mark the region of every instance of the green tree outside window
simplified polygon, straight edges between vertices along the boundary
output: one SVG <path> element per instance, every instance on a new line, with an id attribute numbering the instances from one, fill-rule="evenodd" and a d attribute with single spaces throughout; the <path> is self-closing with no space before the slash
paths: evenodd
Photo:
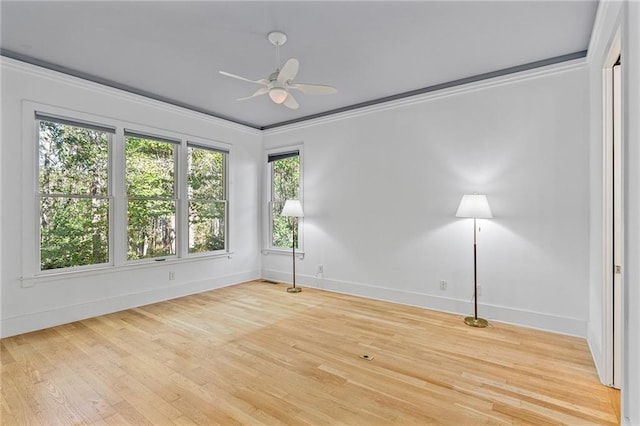
<path id="1" fill-rule="evenodd" d="M 299 195 L 300 177 L 300 156 L 297 155 L 286 158 L 277 160 L 271 162 L 271 183 L 272 187 L 271 192 L 271 219 L 272 239 L 271 243 L 272 247 L 283 248 L 291 248 L 292 228 L 292 223 L 291 218 L 280 216 L 284 204 L 287 199 L 298 199 Z M 297 233 L 296 235 L 295 247 L 298 248 Z"/>
<path id="2" fill-rule="evenodd" d="M 216 150 L 192 146 L 188 147 L 188 183 L 189 205 L 189 253 L 201 253 L 222 250 L 226 248 L 225 236 L 226 226 L 225 162 L 226 154 Z"/>
<path id="3" fill-rule="evenodd" d="M 109 175 L 108 171 L 110 136 L 108 132 L 44 120 L 39 120 L 39 202 L 40 270 L 46 270 L 109 263 L 109 202 L 108 195 Z"/>
<path id="4" fill-rule="evenodd" d="M 126 140 L 125 154 L 126 160 L 126 186 L 128 201 L 128 259 L 133 260 L 176 255 L 176 211 L 175 188 L 175 157 L 177 145 L 173 143 L 144 138 L 129 136 Z"/>

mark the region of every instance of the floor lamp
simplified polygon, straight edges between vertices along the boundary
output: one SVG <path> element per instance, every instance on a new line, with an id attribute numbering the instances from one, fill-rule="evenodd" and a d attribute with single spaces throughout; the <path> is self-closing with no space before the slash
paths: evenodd
<path id="1" fill-rule="evenodd" d="M 474 267 L 474 317 L 469 316 L 464 319 L 465 324 L 470 326 L 483 328 L 488 326 L 488 321 L 482 318 L 478 318 L 478 310 L 477 275 L 477 239 L 476 230 L 477 232 L 476 221 L 477 218 L 493 218 L 492 213 L 486 195 L 474 194 L 470 195 L 463 195 L 461 202 L 456 213 L 456 217 L 467 218 L 473 218 L 474 230 L 473 245 Z"/>
<path id="2" fill-rule="evenodd" d="M 287 292 L 292 293 L 297 293 L 301 291 L 301 287 L 296 287 L 295 277 L 295 256 L 296 234 L 296 230 L 298 226 L 298 217 L 304 217 L 303 209 L 299 200 L 286 200 L 280 216 L 290 217 L 294 217 L 292 228 L 292 251 L 293 267 L 292 271 L 293 283 L 293 287 L 287 288 Z"/>

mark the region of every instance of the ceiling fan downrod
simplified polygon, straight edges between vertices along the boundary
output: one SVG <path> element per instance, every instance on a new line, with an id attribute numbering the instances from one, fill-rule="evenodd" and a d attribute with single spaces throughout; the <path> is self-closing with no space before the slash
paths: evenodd
<path id="1" fill-rule="evenodd" d="M 273 31 L 268 34 L 267 38 L 272 44 L 276 46 L 276 68 L 278 72 L 280 69 L 280 55 L 279 48 L 286 43 L 287 39 L 287 35 L 285 33 L 278 31 Z"/>

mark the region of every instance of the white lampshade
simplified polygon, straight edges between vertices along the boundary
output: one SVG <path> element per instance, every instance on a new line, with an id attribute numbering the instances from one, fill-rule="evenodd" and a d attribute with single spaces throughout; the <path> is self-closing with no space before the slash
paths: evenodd
<path id="1" fill-rule="evenodd" d="M 492 214 L 486 195 L 476 194 L 464 195 L 463 196 L 456 213 L 456 217 L 471 218 L 493 218 Z"/>
<path id="2" fill-rule="evenodd" d="M 284 89 L 280 87 L 275 87 L 269 90 L 269 95 L 273 102 L 277 104 L 282 104 L 286 99 L 288 95 L 288 92 Z"/>
<path id="3" fill-rule="evenodd" d="M 302 206 L 299 200 L 286 200 L 280 216 L 297 217 L 304 217 Z"/>

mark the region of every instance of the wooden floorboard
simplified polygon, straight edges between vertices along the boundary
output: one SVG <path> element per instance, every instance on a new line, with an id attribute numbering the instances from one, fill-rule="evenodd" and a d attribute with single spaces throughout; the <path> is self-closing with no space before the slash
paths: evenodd
<path id="1" fill-rule="evenodd" d="M 284 285 L 252 282 L 111 314 L 1 340 L 2 380 L 1 424 L 6 425 L 102 424 L 107 425 L 143 424 L 166 425 L 301 424 L 326 425 L 429 424 L 472 425 L 530 424 L 607 425 L 619 424 L 619 393 L 600 384 L 585 340 L 498 323 L 484 329 L 467 327 L 460 316 L 304 288 L 300 294 L 288 294 Z M 365 353 L 373 359 L 361 359 Z"/>

